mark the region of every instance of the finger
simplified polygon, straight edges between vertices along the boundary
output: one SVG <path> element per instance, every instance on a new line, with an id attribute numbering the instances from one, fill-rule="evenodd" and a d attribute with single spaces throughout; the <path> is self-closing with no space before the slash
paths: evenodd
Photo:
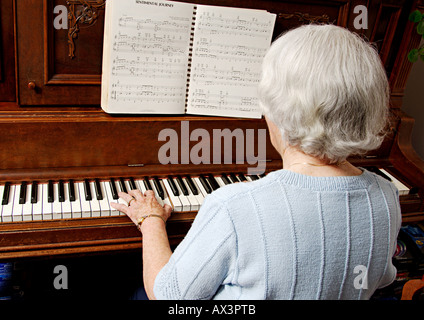
<path id="1" fill-rule="evenodd" d="M 111 202 L 110 204 L 112 208 L 113 208 L 128 215 L 128 207 L 122 204 L 117 203 L 115 202 Z"/>
<path id="2" fill-rule="evenodd" d="M 128 203 L 132 198 L 133 200 L 133 196 L 130 195 L 124 192 L 119 192 L 118 195 L 119 197 Z"/>
<path id="3" fill-rule="evenodd" d="M 173 210 L 171 206 L 167 204 L 164 205 L 165 214 L 166 212 L 166 216 L 168 219 L 171 215 L 172 211 Z"/>
<path id="4" fill-rule="evenodd" d="M 140 190 L 136 189 L 134 190 L 130 190 L 127 192 L 137 200 L 135 201 L 139 200 L 143 200 L 143 195 Z"/>
<path id="5" fill-rule="evenodd" d="M 144 194 L 145 197 L 148 198 L 155 198 L 154 192 L 151 190 L 147 190 Z"/>

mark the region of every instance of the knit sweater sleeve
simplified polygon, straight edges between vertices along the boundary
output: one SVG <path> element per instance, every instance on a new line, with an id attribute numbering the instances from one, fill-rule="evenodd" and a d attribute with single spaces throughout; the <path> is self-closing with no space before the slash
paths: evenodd
<path id="1" fill-rule="evenodd" d="M 188 299 L 192 300 L 211 299 L 215 294 L 221 285 L 231 282 L 234 272 L 237 257 L 236 238 L 233 225 L 224 204 L 211 194 L 205 200 L 194 221 L 192 226 L 184 239 L 175 250 L 168 263 L 164 266 L 155 279 L 154 292 L 156 298 L 170 300 Z"/>

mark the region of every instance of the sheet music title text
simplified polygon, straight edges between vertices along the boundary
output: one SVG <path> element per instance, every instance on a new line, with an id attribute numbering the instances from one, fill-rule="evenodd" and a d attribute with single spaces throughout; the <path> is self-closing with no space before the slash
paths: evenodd
<path id="1" fill-rule="evenodd" d="M 173 7 L 174 5 L 170 3 L 166 3 L 150 1 L 136 0 L 136 2 L 137 4 L 152 5 L 164 7 Z"/>

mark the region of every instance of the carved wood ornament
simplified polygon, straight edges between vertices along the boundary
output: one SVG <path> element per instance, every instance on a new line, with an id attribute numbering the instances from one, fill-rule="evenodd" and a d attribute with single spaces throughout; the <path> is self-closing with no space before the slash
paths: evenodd
<path id="1" fill-rule="evenodd" d="M 69 56 L 72 60 L 75 56 L 75 42 L 74 40 L 78 38 L 78 34 L 80 31 L 80 25 L 85 27 L 89 27 L 93 25 L 97 20 L 99 16 L 99 11 L 104 10 L 105 4 L 105 0 L 67 0 L 68 10 L 68 17 L 69 25 L 68 34 L 69 52 Z"/>
<path id="2" fill-rule="evenodd" d="M 279 19 L 283 19 L 287 20 L 295 18 L 297 18 L 299 22 L 314 22 L 329 23 L 329 16 L 325 14 L 320 16 L 314 16 L 307 13 L 295 12 L 293 13 L 279 13 L 278 16 Z"/>

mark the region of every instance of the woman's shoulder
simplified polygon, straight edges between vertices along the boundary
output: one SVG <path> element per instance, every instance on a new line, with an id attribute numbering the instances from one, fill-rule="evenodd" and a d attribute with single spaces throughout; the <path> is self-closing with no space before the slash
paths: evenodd
<path id="1" fill-rule="evenodd" d="M 263 188 L 269 186 L 272 182 L 276 180 L 276 172 L 271 172 L 264 177 L 257 180 L 234 183 L 223 186 L 216 190 L 211 194 L 214 198 L 220 201 L 224 201 L 229 200 L 236 197 L 242 197 L 246 196 L 251 192 L 255 190 Z"/>

